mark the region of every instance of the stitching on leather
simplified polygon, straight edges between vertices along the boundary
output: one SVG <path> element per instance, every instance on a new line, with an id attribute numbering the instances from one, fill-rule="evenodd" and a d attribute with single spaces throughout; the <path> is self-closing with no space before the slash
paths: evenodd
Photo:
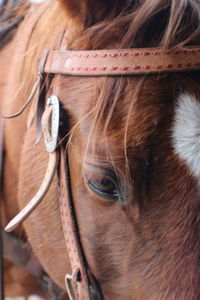
<path id="1" fill-rule="evenodd" d="M 75 244 L 75 242 L 71 228 L 70 219 L 68 208 L 63 190 L 68 188 L 65 185 L 64 179 L 62 175 L 61 177 L 60 182 L 60 188 L 59 192 L 60 198 L 59 202 L 60 204 L 61 218 L 64 231 L 64 235 L 67 243 L 67 246 L 68 254 L 73 266 L 72 269 L 76 268 L 77 267 L 80 271 L 81 269 L 81 265 Z M 87 299 L 86 289 L 84 280 L 82 280 L 79 284 L 83 286 L 83 293 L 84 293 L 82 298 L 80 298 L 80 294 L 78 286 L 77 285 L 77 289 L 78 299 Z M 71 250 L 70 246 L 71 247 L 73 248 Z"/>
<path id="2" fill-rule="evenodd" d="M 153 66 L 147 65 L 135 65 L 131 67 L 129 66 L 112 66 L 110 69 L 109 67 L 109 71 L 118 71 L 116 70 L 127 71 L 131 69 L 131 68 L 134 70 L 138 70 L 142 68 L 146 70 L 151 69 L 156 69 L 158 70 L 164 68 L 170 69 L 175 68 L 179 69 L 180 68 L 184 67 L 185 69 L 187 68 L 196 67 L 200 66 L 200 62 L 191 63 L 189 62 L 185 64 L 181 63 L 176 64 L 158 65 Z M 108 70 L 108 68 L 105 66 L 101 66 L 103 67 L 94 67 L 90 68 L 88 67 L 84 67 L 70 68 L 69 71 L 73 72 L 82 71 L 86 71 L 84 72 L 91 71 L 104 71 Z M 68 69 L 68 67 L 65 68 Z"/>
<path id="3" fill-rule="evenodd" d="M 174 55 L 184 54 L 199 53 L 200 51 L 200 49 L 182 49 L 178 50 L 173 50 L 165 52 L 158 51 L 152 50 L 154 51 L 142 51 L 124 52 L 109 53 L 104 52 L 98 53 L 90 53 L 92 54 L 86 53 L 72 53 L 71 56 L 74 57 L 90 58 L 91 57 L 100 57 L 105 58 L 108 56 L 114 58 L 118 57 L 119 56 L 140 56 L 155 56 L 163 54 L 163 55 L 167 55 L 176 54 Z"/>

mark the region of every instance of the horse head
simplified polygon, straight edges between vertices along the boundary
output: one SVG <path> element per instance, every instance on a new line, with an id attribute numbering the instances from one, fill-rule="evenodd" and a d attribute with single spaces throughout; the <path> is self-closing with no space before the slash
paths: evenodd
<path id="1" fill-rule="evenodd" d="M 177 72 L 157 72 L 152 74 L 92 76 L 71 76 L 56 74 L 50 81 L 47 96 L 56 95 L 61 105 L 62 142 L 66 148 L 70 177 L 70 189 L 81 245 L 88 267 L 99 285 L 105 299 L 165 300 L 180 299 L 199 300 L 199 252 L 200 248 L 199 229 L 199 143 L 199 127 L 200 105 L 199 70 Z M 52 4 L 43 17 L 49 26 L 51 32 L 44 37 L 38 47 L 42 50 L 45 43 L 53 47 L 52 41 L 58 40 L 58 32 L 65 32 L 58 46 L 64 50 L 89 50 L 139 48 L 156 48 L 175 51 L 199 45 L 200 7 L 198 0 L 175 1 L 171 0 L 139 1 L 114 0 L 100 1 L 85 0 L 79 1 L 62 0 Z M 55 179 L 45 200 L 24 224 L 30 242 L 37 256 L 49 274 L 60 286 L 64 288 L 64 276 L 70 268 L 62 228 L 58 205 L 57 180 Z M 19 183 L 19 198 L 20 206 L 24 206 L 29 198 L 30 188 L 35 189 L 35 181 L 42 177 L 43 161 L 47 157 L 42 143 L 33 148 L 35 128 L 31 127 L 26 131 L 21 157 Z M 32 64 L 42 55 L 40 50 L 35 58 L 32 53 Z"/>

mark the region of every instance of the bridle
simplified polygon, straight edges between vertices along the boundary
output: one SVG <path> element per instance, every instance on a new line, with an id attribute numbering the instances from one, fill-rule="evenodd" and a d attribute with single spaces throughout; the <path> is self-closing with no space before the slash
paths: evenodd
<path id="1" fill-rule="evenodd" d="M 48 100 L 45 109 L 40 107 L 40 103 L 44 103 L 44 98 L 45 76 L 49 74 L 58 74 L 74 76 L 126 76 L 147 74 L 145 75 L 172 72 L 194 71 L 200 69 L 200 47 L 186 47 L 188 48 L 174 49 L 151 48 L 139 49 L 96 50 L 82 51 L 58 50 L 50 50 L 45 52 L 40 68 L 40 95 L 38 99 L 38 111 L 37 115 L 42 116 L 41 122 L 46 148 L 49 153 L 49 162 L 43 182 L 38 192 L 25 208 L 7 225 L 6 230 L 11 231 L 29 215 L 38 205 L 46 193 L 50 185 L 58 164 L 59 190 L 59 199 L 63 229 L 72 269 L 72 275 L 66 275 L 66 284 L 69 297 L 74 300 L 94 300 L 103 299 L 100 287 L 90 271 L 81 245 L 71 192 L 70 176 L 68 160 L 62 145 L 58 145 L 59 129 L 59 101 L 56 95 L 52 95 Z"/>

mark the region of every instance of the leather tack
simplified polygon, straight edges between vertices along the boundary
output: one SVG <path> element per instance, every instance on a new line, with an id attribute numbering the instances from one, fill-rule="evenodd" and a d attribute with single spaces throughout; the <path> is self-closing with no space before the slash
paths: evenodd
<path id="1" fill-rule="evenodd" d="M 200 68 L 200 47 L 187 47 L 189 48 L 174 49 L 174 50 L 158 48 L 121 49 L 111 50 L 90 50 L 86 51 L 56 50 L 50 50 L 48 54 L 44 69 L 44 73 L 58 73 L 66 75 L 94 76 L 117 75 L 133 75 L 169 72 L 177 72 L 195 70 Z"/>
<path id="2" fill-rule="evenodd" d="M 89 285 L 87 272 L 86 267 L 80 246 L 80 243 L 77 230 L 74 212 L 73 205 L 71 201 L 69 175 L 68 164 L 64 150 L 61 146 L 60 153 L 60 158 L 59 191 L 59 202 L 62 222 L 65 239 L 72 270 L 72 275 L 66 274 L 66 284 L 68 292 L 70 299 L 77 300 L 90 300 Z"/>

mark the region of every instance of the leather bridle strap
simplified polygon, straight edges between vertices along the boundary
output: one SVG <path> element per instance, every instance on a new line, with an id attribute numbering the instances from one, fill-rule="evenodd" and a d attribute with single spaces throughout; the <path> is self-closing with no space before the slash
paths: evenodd
<path id="1" fill-rule="evenodd" d="M 44 67 L 44 72 L 47 73 L 70 75 L 91 76 L 118 75 L 131 75 L 170 72 L 175 72 L 197 70 L 200 68 L 200 47 L 188 47 L 186 48 L 177 49 L 149 48 L 102 50 L 75 51 L 71 50 L 50 50 Z"/>
<path id="2" fill-rule="evenodd" d="M 60 157 L 59 184 L 59 202 L 63 229 L 72 270 L 72 275 L 66 275 L 65 281 L 68 293 L 70 300 L 95 300 L 102 299 L 101 296 L 100 290 L 99 290 L 95 280 L 91 274 L 88 274 L 88 268 L 81 248 L 80 239 L 76 222 L 76 219 L 72 201 L 69 168 L 66 152 L 61 145 L 60 153 Z"/>

